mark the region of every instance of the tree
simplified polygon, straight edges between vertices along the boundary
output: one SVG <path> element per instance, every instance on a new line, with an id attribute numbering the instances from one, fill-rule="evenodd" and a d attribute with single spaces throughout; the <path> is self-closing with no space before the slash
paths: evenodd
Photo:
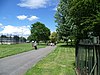
<path id="1" fill-rule="evenodd" d="M 50 35 L 50 38 L 51 42 L 55 43 L 57 40 L 57 34 L 58 33 L 54 32 Z"/>
<path id="2" fill-rule="evenodd" d="M 50 29 L 49 29 L 43 24 L 39 22 L 35 22 L 37 23 L 32 24 L 31 29 L 31 35 L 29 36 L 30 40 L 38 41 L 42 41 L 47 42 L 45 41 L 49 40 L 50 33 Z"/>
<path id="3" fill-rule="evenodd" d="M 16 43 L 18 43 L 20 38 L 18 37 L 20 36 L 14 35 L 13 39 L 14 39 Z"/>
<path id="4" fill-rule="evenodd" d="M 74 30 L 75 26 L 74 28 L 73 18 L 70 16 L 69 15 L 69 6 L 68 8 L 70 1 L 71 0 L 60 0 L 60 2 L 58 6 L 57 11 L 55 15 L 56 21 L 58 23 L 57 27 L 57 31 L 56 29 L 58 35 L 60 36 L 58 36 L 60 40 L 61 39 L 62 39 L 66 41 L 67 42 L 68 41 L 68 37 L 74 35 L 73 33 L 75 33 Z"/>
<path id="5" fill-rule="evenodd" d="M 4 43 L 2 43 L 4 38 L 8 38 L 7 37 L 6 35 L 1 35 L 0 38 L 0 43 L 2 44 Z"/>
<path id="6" fill-rule="evenodd" d="M 95 36 L 99 35 L 100 37 L 100 28 L 99 30 L 100 24 L 100 1 L 98 0 L 60 0 L 60 2 L 58 6 L 57 11 L 55 15 L 56 21 L 58 24 L 57 28 L 57 32 L 61 37 L 62 39 L 62 37 L 66 38 L 73 35 L 77 38 L 75 39 L 79 39 L 88 38 L 88 34 L 89 32 L 93 32 L 94 37 Z"/>
<path id="7" fill-rule="evenodd" d="M 5 35 L 1 35 L 1 38 L 7 38 L 7 36 Z"/>
<path id="8" fill-rule="evenodd" d="M 99 15 L 100 13 L 100 1 L 98 0 L 80 0 L 82 1 L 78 0 L 75 0 L 71 2 L 69 8 L 70 6 L 70 8 L 69 12 L 70 16 L 74 18 L 74 22 L 77 26 L 77 35 L 80 35 L 77 37 L 81 38 L 87 38 L 88 37 L 88 33 L 92 31 L 92 32 L 96 33 L 98 31 L 95 31 L 95 27 L 97 30 L 98 28 L 97 29 L 100 19 Z M 100 32 L 99 30 L 98 32 Z M 80 36 L 81 34 L 81 37 Z"/>
<path id="9" fill-rule="evenodd" d="M 33 40 L 31 35 L 29 35 L 27 39 L 30 43 L 32 40 Z"/>

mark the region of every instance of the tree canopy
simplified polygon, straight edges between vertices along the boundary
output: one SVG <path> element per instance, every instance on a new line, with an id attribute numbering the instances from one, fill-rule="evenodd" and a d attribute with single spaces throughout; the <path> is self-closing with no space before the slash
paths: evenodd
<path id="1" fill-rule="evenodd" d="M 50 36 L 50 38 L 51 42 L 55 43 L 57 40 L 57 33 L 56 32 L 52 32 Z"/>
<path id="2" fill-rule="evenodd" d="M 98 0 L 60 0 L 60 3 L 58 4 L 57 11 L 55 15 L 56 21 L 58 23 L 57 28 L 57 34 L 58 32 L 59 36 L 62 36 L 59 38 L 64 38 L 62 37 L 66 38 L 70 36 L 75 36 L 79 39 L 82 38 L 86 38 L 88 37 L 88 33 L 91 32 L 93 32 L 94 37 L 95 36 L 99 35 L 100 37 L 100 27 L 99 29 L 100 25 L 100 1 Z"/>
<path id="3" fill-rule="evenodd" d="M 43 24 L 39 22 L 37 22 L 31 25 L 31 35 L 27 38 L 32 41 L 32 40 L 37 41 L 45 41 L 45 43 L 48 39 L 49 40 L 50 33 L 50 29 L 49 29 Z"/>

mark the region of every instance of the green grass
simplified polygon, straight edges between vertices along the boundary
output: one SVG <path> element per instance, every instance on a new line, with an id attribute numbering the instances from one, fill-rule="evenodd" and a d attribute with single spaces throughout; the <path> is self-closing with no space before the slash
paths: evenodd
<path id="1" fill-rule="evenodd" d="M 17 54 L 28 51 L 33 50 L 35 49 L 33 47 L 32 49 L 32 44 L 30 43 L 23 43 L 25 44 L 20 44 L 6 45 L 0 45 L 0 58 L 2 58 L 13 55 Z M 38 45 L 38 48 L 42 48 L 46 46 L 45 44 L 42 44 Z"/>
<path id="2" fill-rule="evenodd" d="M 75 49 L 72 47 L 67 47 L 64 45 L 58 45 L 58 47 L 51 53 L 49 55 L 39 62 L 37 64 L 27 71 L 26 75 L 75 75 L 74 67 L 75 57 Z"/>

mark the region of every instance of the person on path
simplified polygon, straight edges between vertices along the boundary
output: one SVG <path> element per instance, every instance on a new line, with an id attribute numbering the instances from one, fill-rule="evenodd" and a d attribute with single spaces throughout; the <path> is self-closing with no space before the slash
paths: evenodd
<path id="1" fill-rule="evenodd" d="M 32 42 L 32 48 L 33 46 L 36 50 L 37 48 L 37 42 L 35 41 L 36 42 Z"/>

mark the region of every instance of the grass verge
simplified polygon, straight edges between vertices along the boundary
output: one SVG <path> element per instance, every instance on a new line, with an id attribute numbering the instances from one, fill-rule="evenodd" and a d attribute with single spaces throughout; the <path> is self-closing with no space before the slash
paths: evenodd
<path id="1" fill-rule="evenodd" d="M 13 55 L 17 54 L 28 51 L 33 50 L 35 49 L 33 47 L 32 49 L 32 44 L 30 43 L 23 43 L 25 44 L 20 44 L 6 45 L 0 45 L 0 58 L 2 58 Z M 38 48 L 42 48 L 47 46 L 44 44 L 40 44 L 39 43 Z"/>
<path id="2" fill-rule="evenodd" d="M 58 46 L 55 50 L 42 60 L 39 62 L 34 66 L 30 69 L 29 69 L 25 75 L 75 75 L 74 67 L 75 57 L 75 49 L 72 47 L 67 47 L 64 45 L 58 45 Z"/>

